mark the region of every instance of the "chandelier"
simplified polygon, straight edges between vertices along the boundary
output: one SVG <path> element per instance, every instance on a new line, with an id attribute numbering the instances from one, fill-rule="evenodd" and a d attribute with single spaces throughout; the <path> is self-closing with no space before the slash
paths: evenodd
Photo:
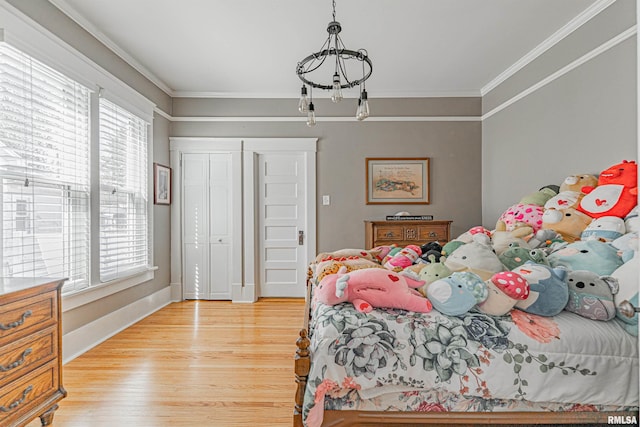
<path id="1" fill-rule="evenodd" d="M 340 23 L 336 21 L 335 0 L 333 0 L 333 19 L 327 26 L 328 36 L 320 50 L 306 57 L 297 64 L 296 73 L 303 83 L 298 108 L 301 113 L 307 114 L 307 125 L 312 126 L 316 125 L 315 111 L 312 94 L 312 88 L 316 88 L 331 91 L 331 99 L 335 104 L 343 99 L 342 90 L 358 86 L 360 95 L 355 117 L 359 120 L 365 120 L 369 115 L 368 97 L 365 85 L 365 81 L 369 78 L 372 72 L 372 63 L 365 49 L 360 49 L 356 51 L 347 49 L 339 35 L 342 29 Z M 324 83 L 313 80 L 312 73 L 319 70 L 325 71 L 331 67 L 333 72 L 332 79 Z M 361 77 L 353 80 L 348 77 L 348 72 L 352 72 L 354 68 L 361 69 Z M 356 66 L 352 65 L 350 70 L 348 64 L 356 64 Z"/>

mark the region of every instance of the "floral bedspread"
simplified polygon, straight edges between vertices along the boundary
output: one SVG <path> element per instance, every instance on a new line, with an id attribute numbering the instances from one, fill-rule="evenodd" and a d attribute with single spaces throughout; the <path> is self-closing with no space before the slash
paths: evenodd
<path id="1" fill-rule="evenodd" d="M 638 347 L 636 338 L 625 332 L 617 323 L 589 320 L 568 311 L 554 317 L 539 317 L 516 309 L 506 316 L 494 317 L 476 311 L 457 317 L 444 315 L 434 310 L 429 313 L 418 313 L 395 309 L 374 309 L 370 314 L 358 313 L 350 302 L 331 306 L 313 302 L 310 329 L 312 363 L 307 385 L 303 410 L 305 425 L 312 427 L 321 425 L 325 407 L 333 409 L 396 408 L 402 410 L 531 410 L 573 410 L 577 407 L 591 410 L 638 409 Z"/>

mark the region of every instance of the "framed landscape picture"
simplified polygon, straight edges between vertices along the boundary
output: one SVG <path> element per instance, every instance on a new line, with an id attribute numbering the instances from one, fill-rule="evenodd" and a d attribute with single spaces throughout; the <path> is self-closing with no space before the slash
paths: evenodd
<path id="1" fill-rule="evenodd" d="M 154 203 L 161 205 L 169 205 L 171 202 L 171 168 L 154 162 Z"/>
<path id="2" fill-rule="evenodd" d="M 366 204 L 429 204 L 429 158 L 366 158 Z"/>

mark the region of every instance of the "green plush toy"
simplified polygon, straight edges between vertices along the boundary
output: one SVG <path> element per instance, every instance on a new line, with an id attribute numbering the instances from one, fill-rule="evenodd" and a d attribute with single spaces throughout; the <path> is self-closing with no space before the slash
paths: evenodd
<path id="1" fill-rule="evenodd" d="M 532 204 L 540 206 L 544 206 L 547 201 L 559 193 L 550 186 L 546 186 L 535 192 L 525 196 L 520 200 L 520 204 Z"/>
<path id="2" fill-rule="evenodd" d="M 438 262 L 435 255 L 429 255 L 428 258 L 430 262 L 429 264 L 425 264 L 418 274 L 419 280 L 423 280 L 425 283 L 422 287 L 417 289 L 425 296 L 426 296 L 427 289 L 430 284 L 437 280 L 448 276 L 452 274 L 451 270 L 443 263 L 447 257 L 441 256 Z"/>
<path id="3" fill-rule="evenodd" d="M 465 242 L 458 240 L 454 239 L 446 243 L 442 248 L 442 256 L 449 256 L 457 249 L 461 246 L 465 244 Z"/>
<path id="4" fill-rule="evenodd" d="M 500 260 L 507 270 L 512 270 L 522 265 L 529 260 L 539 264 L 549 265 L 546 255 L 542 249 L 531 249 L 519 246 L 517 243 L 512 243 L 508 249 L 498 256 Z"/>

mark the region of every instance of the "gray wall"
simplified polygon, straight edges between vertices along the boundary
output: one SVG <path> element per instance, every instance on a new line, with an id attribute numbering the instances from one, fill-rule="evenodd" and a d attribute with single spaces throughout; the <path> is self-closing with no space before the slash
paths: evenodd
<path id="1" fill-rule="evenodd" d="M 481 222 L 480 166 L 481 150 L 481 122 L 473 119 L 480 116 L 480 98 L 375 99 L 375 92 L 370 92 L 371 114 L 389 116 L 420 116 L 432 118 L 436 116 L 469 117 L 468 121 L 355 121 L 322 121 L 323 117 L 340 114 L 351 116 L 355 111 L 355 100 L 346 100 L 336 105 L 327 100 L 314 100 L 319 121 L 315 128 L 308 128 L 304 122 L 263 122 L 241 121 L 235 122 L 175 121 L 171 124 L 170 136 L 253 137 L 318 137 L 317 168 L 317 250 L 329 251 L 345 247 L 364 247 L 364 219 L 383 219 L 387 215 L 403 210 L 415 214 L 432 214 L 435 219 L 453 219 L 452 231 L 456 235 Z M 365 205 L 365 161 L 366 157 L 430 157 L 430 205 Z M 211 116 L 299 116 L 296 99 L 258 100 L 174 98 L 173 115 L 184 120 L 192 116 L 206 117 Z M 331 195 L 331 206 L 321 206 L 321 195 Z"/>
<path id="2" fill-rule="evenodd" d="M 73 21 L 45 0 L 7 0 L 15 7 L 115 76 L 148 98 L 164 111 L 170 114 L 171 98 L 136 70 L 121 59 Z M 63 333 L 67 333 L 168 286 L 170 281 L 169 258 L 170 253 L 169 210 L 168 206 L 154 206 L 154 227 L 153 231 L 155 264 L 160 268 L 155 272 L 154 279 L 97 301 L 65 312 L 63 316 Z M 169 122 L 161 116 L 155 114 L 153 126 L 153 161 L 168 165 L 169 161 L 168 140 Z M 149 197 L 154 198 L 151 192 Z"/>
<path id="3" fill-rule="evenodd" d="M 637 160 L 637 92 L 636 39 L 634 35 L 484 120 L 482 127 L 482 216 L 485 227 L 495 227 L 496 220 L 507 207 L 518 202 L 520 198 L 547 184 L 560 185 L 567 175 L 588 173 L 595 174 L 623 160 Z M 488 114 L 495 108 L 626 30 L 635 25 L 635 0 L 619 0 L 604 11 L 483 97 L 483 113 Z"/>

